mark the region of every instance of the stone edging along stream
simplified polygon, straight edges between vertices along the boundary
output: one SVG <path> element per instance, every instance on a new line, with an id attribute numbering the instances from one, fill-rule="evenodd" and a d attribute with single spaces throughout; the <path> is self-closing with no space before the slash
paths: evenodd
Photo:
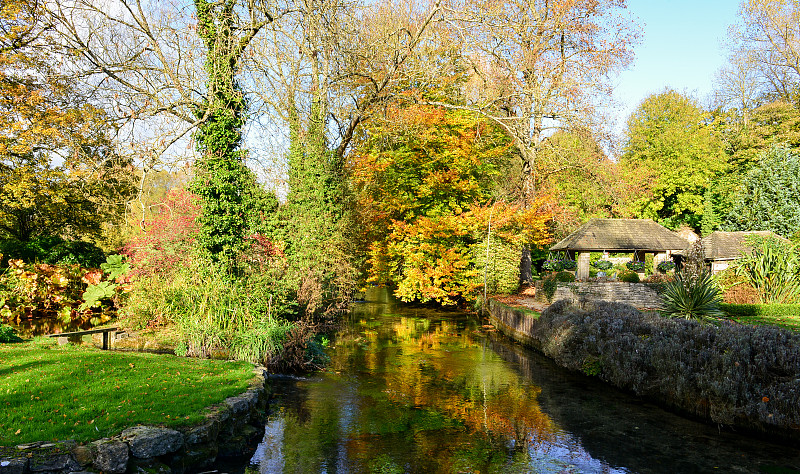
<path id="1" fill-rule="evenodd" d="M 204 420 L 197 425 L 172 429 L 148 426 L 137 426 L 126 429 L 120 435 L 80 445 L 73 441 L 47 442 L 37 442 L 16 446 L 14 454 L 4 451 L 0 457 L 0 474 L 49 474 L 102 472 L 108 474 L 122 474 L 131 472 L 194 473 L 211 464 L 218 458 L 245 455 L 248 445 L 263 433 L 268 399 L 267 372 L 263 367 L 256 367 L 249 388 L 242 394 L 228 398 L 220 404 L 211 407 Z"/>
<path id="2" fill-rule="evenodd" d="M 732 324 L 722 324 L 716 327 L 690 321 L 670 319 L 639 312 L 629 305 L 596 300 L 585 307 L 564 300 L 556 302 L 537 319 L 521 310 L 490 298 L 488 306 L 490 320 L 499 331 L 549 358 L 563 368 L 596 376 L 601 380 L 670 410 L 704 421 L 795 446 L 800 445 L 800 395 L 797 391 L 800 381 L 800 335 L 776 328 L 760 327 L 753 328 Z"/>

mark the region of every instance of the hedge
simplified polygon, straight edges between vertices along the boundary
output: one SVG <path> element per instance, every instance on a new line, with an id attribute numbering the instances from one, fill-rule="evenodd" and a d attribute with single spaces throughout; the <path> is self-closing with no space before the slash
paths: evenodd
<path id="1" fill-rule="evenodd" d="M 770 326 L 748 326 L 723 321 L 718 327 L 688 320 L 663 318 L 653 313 L 642 313 L 631 306 L 619 303 L 595 302 L 586 309 L 581 309 L 564 300 L 552 304 L 531 327 L 532 345 L 564 367 L 596 376 L 611 384 L 680 411 L 720 424 L 794 441 L 800 440 L 800 334 Z"/>

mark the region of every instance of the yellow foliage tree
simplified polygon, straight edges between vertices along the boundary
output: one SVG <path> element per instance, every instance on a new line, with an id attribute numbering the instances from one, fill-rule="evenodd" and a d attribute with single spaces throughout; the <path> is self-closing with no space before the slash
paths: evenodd
<path id="1" fill-rule="evenodd" d="M 78 93 L 72 78 L 65 77 L 57 72 L 58 60 L 69 61 L 70 52 L 59 48 L 51 35 L 52 26 L 45 22 L 41 4 L 35 1 L 11 0 L 0 4 L 0 236 L 25 241 L 41 236 L 58 236 L 76 238 L 99 233 L 102 221 L 124 207 L 123 197 L 129 189 L 129 171 L 119 156 L 114 153 L 108 134 L 109 126 L 102 111 Z"/>
<path id="2" fill-rule="evenodd" d="M 359 217 L 368 249 L 367 266 L 368 280 L 374 283 L 394 285 L 397 296 L 406 301 L 434 301 L 446 306 L 474 299 L 486 274 L 494 291 L 514 291 L 519 281 L 519 261 L 523 244 L 543 244 L 549 237 L 547 226 L 552 215 L 542 199 L 525 208 L 496 201 L 494 193 L 507 176 L 510 161 L 509 140 L 499 129 L 474 113 L 424 105 L 390 108 L 384 120 L 376 120 L 368 129 L 368 137 L 351 156 L 351 176 L 355 185 Z M 491 220 L 491 234 L 487 261 L 487 237 Z"/>

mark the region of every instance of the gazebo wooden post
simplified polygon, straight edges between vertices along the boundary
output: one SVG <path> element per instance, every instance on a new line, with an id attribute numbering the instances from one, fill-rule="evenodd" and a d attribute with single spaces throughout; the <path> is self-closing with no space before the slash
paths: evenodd
<path id="1" fill-rule="evenodd" d="M 590 252 L 578 252 L 577 262 L 576 279 L 579 280 L 586 280 L 589 278 Z"/>

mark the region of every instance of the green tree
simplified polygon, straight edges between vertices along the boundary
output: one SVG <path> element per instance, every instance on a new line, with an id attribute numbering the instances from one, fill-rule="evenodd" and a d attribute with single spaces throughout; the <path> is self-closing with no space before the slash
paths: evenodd
<path id="1" fill-rule="evenodd" d="M 727 165 L 721 142 L 703 109 L 693 99 L 669 89 L 645 99 L 628 119 L 624 152 L 621 163 L 627 172 L 646 176 L 647 188 L 643 194 L 634 197 L 633 207 L 638 217 L 653 218 L 673 229 L 683 223 L 699 228 L 704 211 L 705 192 L 714 179 L 726 171 Z"/>
<path id="2" fill-rule="evenodd" d="M 290 124 L 290 145 L 288 154 L 289 170 L 289 192 L 286 202 L 281 211 L 283 237 L 287 243 L 291 277 L 297 285 L 299 302 L 305 305 L 306 313 L 338 311 L 346 306 L 354 290 L 357 278 L 354 262 L 353 230 L 350 200 L 345 184 L 341 162 L 336 152 L 329 149 L 325 133 L 326 121 L 322 114 L 324 98 L 315 96 L 308 119 L 305 123 L 299 118 L 299 114 L 293 114 Z"/>
<path id="3" fill-rule="evenodd" d="M 735 203 L 724 219 L 723 227 L 727 230 L 769 230 L 785 237 L 791 236 L 800 229 L 800 158 L 797 153 L 785 147 L 776 146 L 763 153 L 758 164 L 747 173 L 736 196 Z"/>

